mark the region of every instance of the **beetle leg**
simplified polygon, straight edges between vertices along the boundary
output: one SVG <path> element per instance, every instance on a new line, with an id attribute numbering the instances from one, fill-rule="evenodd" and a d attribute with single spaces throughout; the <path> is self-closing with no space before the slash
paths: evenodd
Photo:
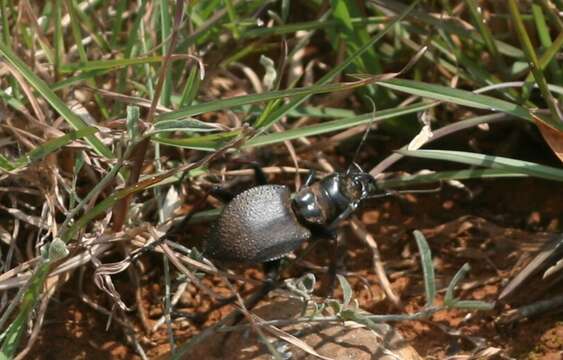
<path id="1" fill-rule="evenodd" d="M 267 185 L 268 183 L 267 178 L 264 172 L 260 166 L 259 165 L 255 163 L 251 163 L 251 167 L 253 168 L 256 183 L 260 185 Z"/>
<path id="2" fill-rule="evenodd" d="M 327 276 L 327 280 L 326 287 L 324 287 L 323 294 L 326 297 L 332 297 L 334 290 L 336 286 L 336 281 L 337 275 L 344 267 L 344 262 L 346 253 L 346 249 L 345 240 L 342 231 L 335 231 L 333 234 L 332 240 L 334 243 L 331 248 L 330 259 Z"/>
<path id="3" fill-rule="evenodd" d="M 333 220 L 331 224 L 327 225 L 329 230 L 334 230 L 339 224 L 341 222 L 345 219 L 349 217 L 357 208 L 358 206 L 358 202 L 351 202 L 342 213 L 341 213 Z"/>
<path id="4" fill-rule="evenodd" d="M 264 283 L 245 301 L 245 309 L 250 310 L 253 308 L 272 290 L 276 288 L 278 284 L 281 260 L 273 260 L 262 264 L 265 275 Z M 206 311 L 202 313 L 193 314 L 191 313 L 185 313 L 181 311 L 176 311 L 175 315 L 179 317 L 183 317 L 188 319 L 197 324 L 203 324 L 211 313 L 216 310 L 227 305 L 229 305 L 237 301 L 237 296 L 232 296 L 222 299 L 217 303 L 213 305 Z M 232 323 L 234 326 L 243 319 L 242 313 L 237 313 Z"/>
<path id="5" fill-rule="evenodd" d="M 214 186 L 209 190 L 209 194 L 226 204 L 234 199 L 235 195 L 231 192 L 222 187 L 217 185 L 218 186 Z"/>
<path id="6" fill-rule="evenodd" d="M 314 169 L 310 169 L 305 180 L 304 187 L 310 186 L 313 182 L 315 178 L 316 174 L 316 172 Z"/>
<path id="7" fill-rule="evenodd" d="M 275 289 L 278 285 L 281 264 L 281 260 L 277 259 L 264 263 L 263 266 L 265 273 L 265 278 L 264 282 L 256 292 L 248 298 L 245 302 L 245 308 L 250 311 L 271 291 Z M 242 313 L 238 312 L 234 318 L 233 325 L 234 325 L 241 321 L 244 317 Z"/>
<path id="8" fill-rule="evenodd" d="M 265 278 L 264 282 L 257 292 L 250 297 L 245 303 L 245 307 L 250 310 L 256 306 L 260 300 L 261 300 L 272 290 L 276 287 L 279 279 L 280 271 L 281 260 L 277 259 L 264 263 L 263 266 L 265 273 Z"/>

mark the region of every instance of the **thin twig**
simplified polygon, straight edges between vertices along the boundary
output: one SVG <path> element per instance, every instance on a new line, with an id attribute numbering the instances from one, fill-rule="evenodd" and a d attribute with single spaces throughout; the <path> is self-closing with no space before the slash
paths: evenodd
<path id="1" fill-rule="evenodd" d="M 374 269 L 379 279 L 381 285 L 384 291 L 391 302 L 397 309 L 402 309 L 402 306 L 400 298 L 393 290 L 384 268 L 381 258 L 377 243 L 371 234 L 366 229 L 362 222 L 358 219 L 356 215 L 353 215 L 350 220 L 351 227 L 355 234 L 366 243 L 371 250 Z"/>

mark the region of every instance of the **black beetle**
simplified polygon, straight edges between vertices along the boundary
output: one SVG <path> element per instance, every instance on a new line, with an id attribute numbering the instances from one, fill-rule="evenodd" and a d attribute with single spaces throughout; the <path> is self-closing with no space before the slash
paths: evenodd
<path id="1" fill-rule="evenodd" d="M 290 253 L 315 234 L 332 234 L 339 223 L 353 213 L 361 201 L 373 195 L 377 188 L 374 178 L 356 166 L 343 173 L 333 173 L 314 183 L 314 172 L 310 172 L 303 188 L 292 197 L 288 187 L 280 185 L 264 185 L 253 187 L 237 195 L 225 206 L 204 245 L 204 254 L 210 258 L 225 262 L 248 263 L 264 263 L 279 259 Z M 262 171 L 256 168 L 257 176 Z"/>

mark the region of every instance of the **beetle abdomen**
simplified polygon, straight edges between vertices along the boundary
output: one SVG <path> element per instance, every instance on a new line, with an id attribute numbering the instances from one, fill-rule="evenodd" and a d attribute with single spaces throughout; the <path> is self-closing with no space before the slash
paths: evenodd
<path id="1" fill-rule="evenodd" d="M 279 258 L 294 250 L 302 243 L 311 237 L 311 231 L 298 222 L 291 206 L 290 192 L 287 187 L 278 185 L 265 185 L 251 188 L 241 193 L 226 205 L 218 219 L 205 246 L 205 254 L 212 258 L 229 262 L 260 263 Z"/>

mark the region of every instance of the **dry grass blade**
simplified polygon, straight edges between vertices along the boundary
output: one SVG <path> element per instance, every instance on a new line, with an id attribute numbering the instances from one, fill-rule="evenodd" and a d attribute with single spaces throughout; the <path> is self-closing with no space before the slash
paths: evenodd
<path id="1" fill-rule="evenodd" d="M 184 13 L 184 2 L 181 0 L 177 0 L 176 3 L 174 25 L 167 54 L 165 56 L 159 74 L 157 86 L 155 90 L 149 112 L 146 118 L 146 123 L 152 123 L 154 118 L 158 102 L 166 79 L 167 71 L 172 55 L 175 49 L 180 26 Z M 136 145 L 131 157 L 132 163 L 130 175 L 127 180 L 127 184 L 131 186 L 135 185 L 139 180 L 150 140 L 146 138 Z M 128 210 L 131 195 L 127 195 L 116 204 L 113 210 L 113 222 L 112 227 L 113 231 L 120 231 L 125 221 Z"/>
<path id="2" fill-rule="evenodd" d="M 307 344 L 307 343 L 292 335 L 270 324 L 266 324 L 263 319 L 252 313 L 251 316 L 256 322 L 256 324 L 274 336 L 287 342 L 299 348 L 305 352 L 317 358 L 324 360 L 334 360 L 333 358 L 327 357 L 322 355 L 315 351 L 315 349 Z"/>
<path id="3" fill-rule="evenodd" d="M 377 243 L 371 234 L 366 229 L 356 216 L 353 216 L 351 220 L 351 226 L 356 235 L 362 239 L 368 246 L 372 252 L 373 265 L 382 287 L 391 302 L 396 308 L 401 309 L 402 307 L 400 298 L 391 287 L 391 284 L 387 276 L 382 262 L 381 255 L 378 248 Z"/>
<path id="4" fill-rule="evenodd" d="M 236 359 L 261 356 L 319 358 L 495 358 L 559 356 L 560 313 L 538 314 L 560 304 L 563 263 L 559 248 L 541 249 L 549 234 L 560 234 L 563 204 L 557 199 L 563 158 L 561 127 L 563 21 L 558 17 L 563 0 L 512 1 L 356 1 L 222 0 L 206 1 L 162 0 L 56 0 L 50 1 L 0 0 L 0 358 L 82 357 Z M 364 201 L 339 231 L 331 248 L 323 240 L 325 226 L 312 225 L 292 194 L 282 207 L 313 235 L 284 260 L 276 282 L 257 264 L 231 264 L 206 260 L 209 231 L 227 202 L 210 195 L 217 186 L 235 195 L 257 185 L 254 166 L 262 167 L 270 185 L 302 190 L 302 176 L 312 169 L 316 175 L 307 184 L 313 192 L 353 165 L 372 169 L 378 196 Z M 330 218 L 341 210 L 356 187 L 345 179 L 338 198 L 321 205 Z M 490 318 L 511 319 L 509 331 L 490 332 Z M 391 323 L 400 321 L 397 331 L 407 331 L 409 340 L 395 337 Z M 383 173 L 406 155 L 395 173 Z M 251 210 L 267 217 L 268 204 Z M 420 248 L 409 235 L 415 228 Z M 467 215 L 480 212 L 491 221 Z M 443 150 L 428 149 L 437 140 Z M 262 298 L 273 282 L 277 289 Z M 265 231 L 281 224 L 272 220 Z M 411 356 L 401 350 L 417 348 Z M 246 241 L 247 231 L 235 240 Z M 502 302 L 491 309 L 499 294 Z"/>

